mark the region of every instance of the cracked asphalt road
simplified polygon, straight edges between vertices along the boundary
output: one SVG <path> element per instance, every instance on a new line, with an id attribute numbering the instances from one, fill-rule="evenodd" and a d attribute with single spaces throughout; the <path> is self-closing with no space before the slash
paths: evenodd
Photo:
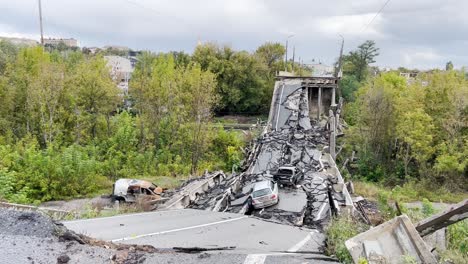
<path id="1" fill-rule="evenodd" d="M 190 209 L 159 211 L 138 214 L 122 215 L 111 217 L 63 222 L 66 227 L 74 231 L 88 235 L 95 238 L 123 243 L 152 245 L 158 248 L 187 247 L 216 247 L 235 246 L 233 250 L 208 253 L 214 255 L 223 254 L 223 263 L 282 263 L 288 259 L 287 263 L 294 263 L 292 259 L 303 260 L 296 263 L 321 263 L 322 259 L 314 259 L 308 262 L 305 258 L 324 257 L 309 253 L 314 252 L 319 252 L 324 240 L 324 235 L 315 230 L 267 222 L 255 218 L 237 214 L 215 212 Z M 293 254 L 296 252 L 309 252 L 308 254 Z M 323 263 L 330 263 L 329 259 Z M 200 261 L 195 257 L 196 262 Z M 192 263 L 190 259 L 187 263 Z"/>

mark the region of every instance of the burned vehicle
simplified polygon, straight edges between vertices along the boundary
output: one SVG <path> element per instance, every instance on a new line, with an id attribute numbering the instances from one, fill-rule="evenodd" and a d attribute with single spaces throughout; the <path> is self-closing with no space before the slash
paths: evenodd
<path id="1" fill-rule="evenodd" d="M 143 197 L 146 199 L 157 200 L 159 199 L 162 192 L 162 188 L 148 181 L 141 180 L 135 179 L 119 179 L 114 183 L 113 188 L 112 198 L 117 201 L 130 202 L 136 202 L 138 198 Z"/>
<path id="2" fill-rule="evenodd" d="M 283 166 L 278 168 L 278 170 L 274 173 L 273 174 L 273 180 L 277 182 L 282 185 L 292 186 L 296 186 L 300 181 L 302 179 L 303 173 L 293 166 Z"/>

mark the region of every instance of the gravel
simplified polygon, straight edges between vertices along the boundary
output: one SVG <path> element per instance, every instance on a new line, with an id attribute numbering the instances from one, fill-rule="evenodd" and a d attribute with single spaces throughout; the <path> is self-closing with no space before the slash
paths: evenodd
<path id="1" fill-rule="evenodd" d="M 39 237 L 45 238 L 46 237 L 52 237 L 57 230 L 57 225 L 48 217 L 36 212 L 26 212 L 11 210 L 0 210 L 0 235 L 17 235 Z"/>

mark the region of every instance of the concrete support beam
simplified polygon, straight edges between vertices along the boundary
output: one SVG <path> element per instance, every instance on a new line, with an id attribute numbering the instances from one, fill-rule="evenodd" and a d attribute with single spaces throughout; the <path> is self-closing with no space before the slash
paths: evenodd
<path id="1" fill-rule="evenodd" d="M 318 91 L 318 109 L 317 107 L 318 111 L 317 120 L 320 120 L 320 117 L 322 113 L 322 88 L 319 88 Z"/>
<path id="2" fill-rule="evenodd" d="M 331 105 L 332 107 L 336 106 L 336 98 L 335 100 L 336 96 L 336 87 L 333 87 L 332 90 L 332 94 Z"/>
<path id="3" fill-rule="evenodd" d="M 332 110 L 330 110 L 329 113 L 330 135 L 329 139 L 330 143 L 329 146 L 330 150 L 330 154 L 334 160 L 335 158 L 336 160 L 336 123 L 335 116 Z"/>

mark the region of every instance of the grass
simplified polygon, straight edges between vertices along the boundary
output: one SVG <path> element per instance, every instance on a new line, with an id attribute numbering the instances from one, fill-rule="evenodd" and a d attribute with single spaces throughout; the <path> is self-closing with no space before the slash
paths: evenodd
<path id="1" fill-rule="evenodd" d="M 423 199 L 427 199 L 432 202 L 457 203 L 468 198 L 468 193 L 457 192 L 453 192 L 443 188 L 438 188 L 434 190 L 427 188 L 425 184 L 414 182 L 409 182 L 403 185 L 392 188 L 385 187 L 377 183 L 373 183 L 360 181 L 353 182 L 356 194 L 360 195 L 368 199 L 378 200 L 379 195 L 383 194 L 396 201 L 403 202 L 409 202 L 422 201 Z"/>
<path id="2" fill-rule="evenodd" d="M 366 231 L 369 227 L 355 220 L 350 216 L 343 214 L 336 218 L 332 219 L 332 220 L 326 231 L 327 236 L 326 249 L 326 253 L 329 255 L 335 255 L 338 260 L 342 263 L 353 263 L 352 258 L 347 249 L 344 243 L 348 239 L 353 237 L 362 232 Z"/>
<path id="3" fill-rule="evenodd" d="M 447 232 L 448 245 L 448 249 L 457 251 L 464 255 L 467 259 L 468 257 L 468 219 L 466 219 L 462 221 L 452 225 L 448 227 Z"/>
<path id="4" fill-rule="evenodd" d="M 73 213 L 66 216 L 64 220 L 85 219 L 113 216 L 123 214 L 135 213 L 140 212 L 147 211 L 144 204 L 136 202 L 131 204 L 121 203 L 118 208 L 105 209 L 101 206 L 93 205 L 88 203 L 83 210 L 78 212 Z"/>
<path id="5" fill-rule="evenodd" d="M 465 253 L 465 255 L 458 251 L 449 249 L 440 253 L 439 252 L 440 258 L 440 262 L 443 263 L 466 264 L 467 262 L 468 264 L 468 257 Z"/>
<path id="6" fill-rule="evenodd" d="M 183 181 L 187 180 L 187 178 L 185 177 L 177 176 L 179 177 L 167 176 L 158 176 L 154 177 L 146 177 L 142 178 L 142 180 L 146 180 L 152 182 L 158 186 L 159 186 L 165 189 L 171 189 L 179 187 Z"/>

